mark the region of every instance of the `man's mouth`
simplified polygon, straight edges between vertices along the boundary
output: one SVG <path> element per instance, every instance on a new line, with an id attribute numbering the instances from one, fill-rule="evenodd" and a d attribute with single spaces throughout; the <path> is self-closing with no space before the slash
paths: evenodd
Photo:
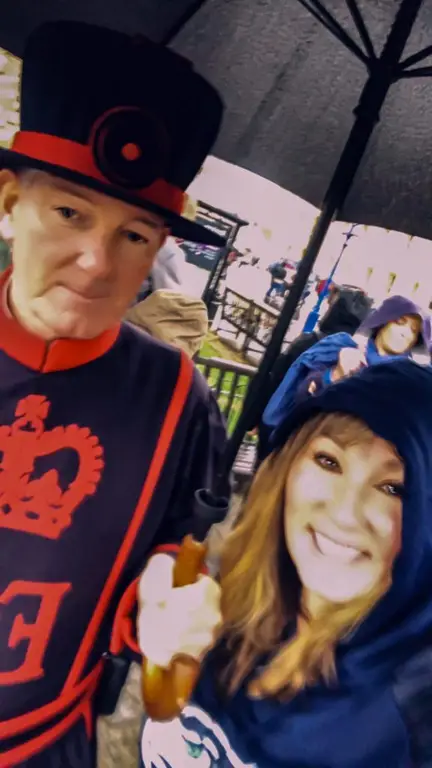
<path id="1" fill-rule="evenodd" d="M 87 301 L 94 301 L 100 299 L 106 298 L 106 290 L 104 293 L 102 290 L 94 289 L 80 289 L 72 287 L 73 286 L 64 285 L 64 288 L 74 295 L 80 299 Z"/>
<path id="2" fill-rule="evenodd" d="M 331 557 L 345 564 L 350 564 L 368 555 L 362 549 L 357 546 L 336 540 L 311 528 L 311 533 L 314 545 L 318 552 L 322 555 L 327 557 Z"/>

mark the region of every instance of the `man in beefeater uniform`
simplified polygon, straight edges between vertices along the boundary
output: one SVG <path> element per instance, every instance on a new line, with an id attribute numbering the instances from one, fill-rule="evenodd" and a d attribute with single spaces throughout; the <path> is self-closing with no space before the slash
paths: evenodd
<path id="1" fill-rule="evenodd" d="M 22 125 L 10 151 L 0 151 L 0 213 L 9 214 L 14 232 L 13 269 L 0 280 L 0 768 L 88 768 L 94 765 L 94 694 L 99 685 L 106 651 L 119 655 L 126 644 L 134 648 L 132 611 L 139 576 L 151 551 L 161 546 L 172 550 L 190 528 L 195 490 L 211 486 L 225 438 L 221 417 L 206 385 L 185 356 L 120 321 L 139 289 L 168 233 L 184 238 L 216 244 L 214 236 L 181 216 L 185 191 L 212 147 L 220 125 L 222 106 L 216 91 L 184 59 L 145 40 L 77 23 L 50 23 L 31 35 L 24 59 L 22 81 Z"/>

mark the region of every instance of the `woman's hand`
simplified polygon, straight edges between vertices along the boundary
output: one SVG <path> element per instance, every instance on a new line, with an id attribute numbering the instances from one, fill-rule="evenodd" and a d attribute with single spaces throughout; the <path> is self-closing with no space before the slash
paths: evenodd
<path id="1" fill-rule="evenodd" d="M 173 658 L 179 654 L 189 655 L 199 662 L 214 643 L 221 623 L 220 600 L 220 586 L 208 576 L 201 576 L 194 585 L 173 589 L 173 575 L 174 559 L 167 554 L 158 554 L 151 558 L 139 582 L 138 639 L 140 649 L 149 661 L 162 667 L 168 668 Z"/>
<path id="2" fill-rule="evenodd" d="M 364 350 L 356 348 L 347 347 L 340 350 L 338 362 L 332 372 L 332 380 L 335 382 L 358 371 L 363 367 L 367 366 Z"/>

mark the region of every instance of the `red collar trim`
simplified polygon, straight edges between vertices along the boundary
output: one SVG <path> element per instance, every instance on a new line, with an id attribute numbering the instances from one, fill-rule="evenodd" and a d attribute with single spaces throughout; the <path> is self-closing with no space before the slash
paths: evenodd
<path id="1" fill-rule="evenodd" d="M 0 278 L 0 349 L 19 363 L 31 369 L 45 373 L 68 370 L 72 369 L 93 361 L 105 354 L 114 344 L 119 334 L 120 324 L 97 337 L 89 340 L 61 339 L 48 343 L 25 329 L 13 317 L 8 309 L 7 294 L 11 274 L 11 270 L 7 270 Z"/>

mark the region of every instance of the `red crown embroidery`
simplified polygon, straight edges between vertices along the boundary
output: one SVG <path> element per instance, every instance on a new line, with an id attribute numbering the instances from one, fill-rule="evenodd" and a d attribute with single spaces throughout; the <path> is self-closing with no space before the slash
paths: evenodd
<path id="1" fill-rule="evenodd" d="M 44 396 L 32 395 L 21 400 L 17 405 L 15 413 L 17 417 L 12 426 L 0 426 L 0 452 L 3 456 L 0 462 L 0 528 L 12 529 L 55 540 L 71 525 L 73 513 L 86 498 L 95 494 L 104 468 L 103 451 L 98 439 L 88 428 L 81 428 L 74 424 L 64 427 L 57 427 L 50 431 L 45 431 L 44 422 L 49 413 L 50 403 Z M 39 478 L 31 479 L 37 459 L 57 452 L 63 449 L 73 449 L 78 456 L 79 463 L 75 478 L 64 492 L 59 483 L 59 475 L 56 469 L 51 469 Z"/>

